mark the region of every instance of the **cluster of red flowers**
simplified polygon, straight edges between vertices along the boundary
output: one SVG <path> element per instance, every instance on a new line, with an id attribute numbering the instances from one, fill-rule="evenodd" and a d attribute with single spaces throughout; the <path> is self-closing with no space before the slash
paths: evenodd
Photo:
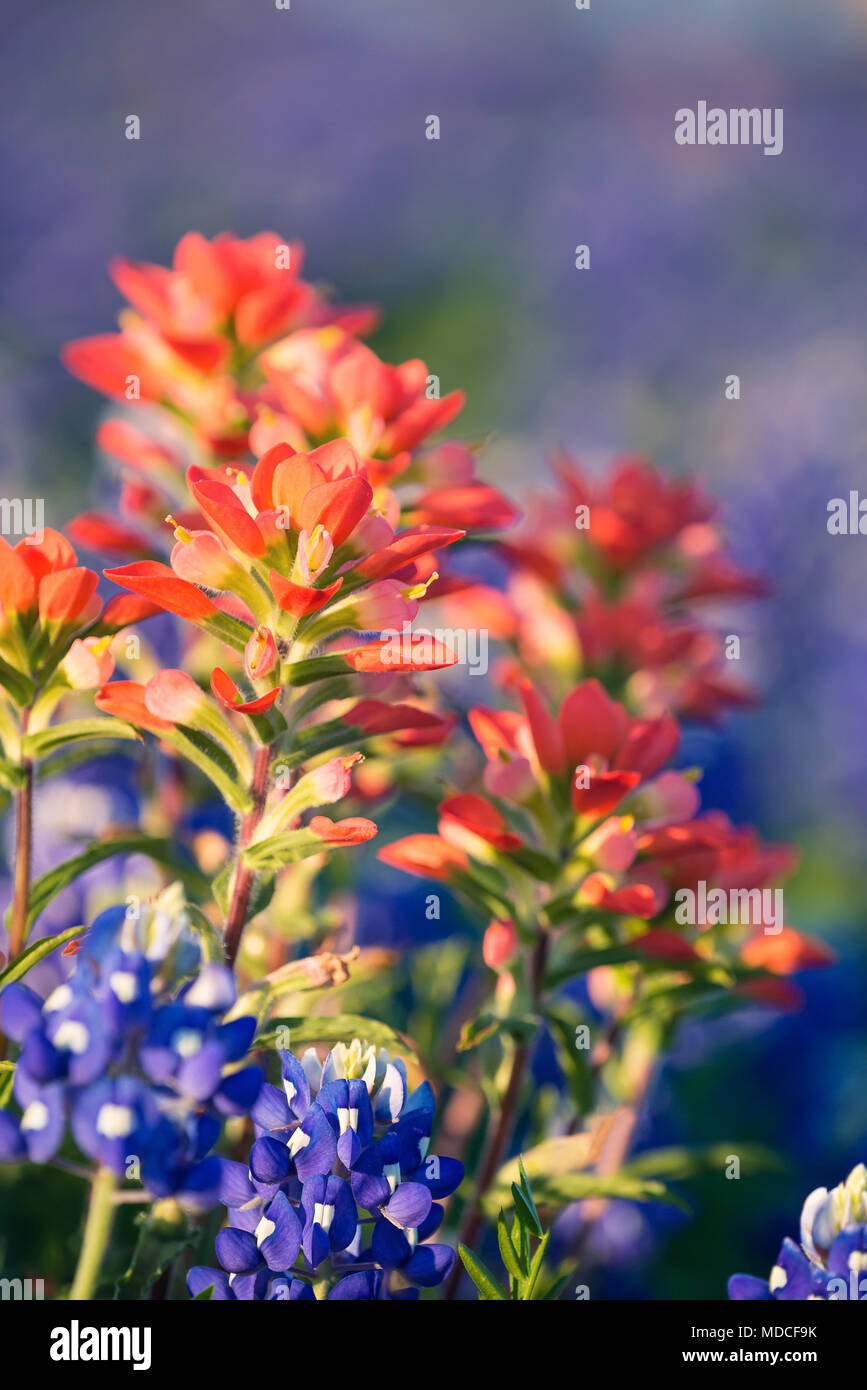
<path id="1" fill-rule="evenodd" d="M 711 918 L 693 922 L 688 932 L 674 923 L 673 896 L 680 888 L 764 889 L 792 870 L 795 858 L 787 846 L 763 843 L 752 829 L 735 828 L 723 813 L 701 810 L 695 770 L 677 771 L 667 766 L 678 750 L 682 731 L 674 716 L 634 717 L 592 677 L 570 690 L 555 714 L 541 691 L 525 679 L 519 688 L 522 711 L 478 707 L 470 711 L 469 722 L 485 757 L 481 790 L 462 790 L 440 802 L 438 834 L 414 834 L 382 848 L 379 857 L 394 867 L 445 883 L 477 900 L 480 887 L 495 898 L 499 887 L 489 878 L 492 867 L 521 875 L 539 886 L 530 901 L 539 921 L 551 932 L 600 921 L 613 928 L 617 919 L 628 918 L 623 937 L 637 952 L 681 965 L 691 961 L 724 962 L 731 946 L 747 972 L 736 988 L 772 1005 L 798 1002 L 797 990 L 751 976 L 754 968 L 781 976 L 832 959 L 822 944 L 788 928 L 758 920 L 736 926 L 722 941 Z M 518 946 L 519 933 L 512 918 L 497 917 L 487 930 L 484 958 L 495 968 L 510 962 Z M 502 879 L 502 906 L 508 908 L 507 878 Z M 483 880 L 474 885 L 475 867 L 482 866 Z"/>
<path id="2" fill-rule="evenodd" d="M 380 852 L 387 863 L 451 883 L 491 911 L 485 958 L 498 965 L 509 959 L 523 930 L 508 912 L 515 873 L 529 911 L 553 936 L 576 924 L 625 922 L 608 940 L 675 962 L 716 959 L 721 937 L 699 921 L 690 933 L 673 930 L 672 893 L 696 882 L 762 888 L 791 864 L 789 854 L 701 808 L 695 774 L 669 768 L 681 740 L 677 717 L 709 718 L 752 699 L 752 691 L 726 674 L 720 635 L 698 614 L 703 600 L 757 595 L 763 584 L 737 568 L 725 550 L 713 509 L 693 482 L 670 482 L 643 460 L 621 459 L 598 481 L 560 458 L 556 493 L 532 501 L 525 522 L 508 539 L 498 534 L 519 520 L 518 510 L 501 491 L 476 477 L 473 452 L 460 443 L 430 441 L 462 409 L 462 392 L 444 395 L 422 360 L 386 365 L 361 339 L 378 318 L 369 307 L 335 307 L 299 276 L 302 248 L 265 232 L 248 240 L 190 234 L 178 244 L 172 268 L 119 261 L 111 273 L 132 307 L 121 314 L 119 333 L 75 342 L 63 354 L 69 369 L 128 408 L 101 426 L 97 441 L 120 468 L 119 514 L 84 512 L 68 528 L 78 544 L 125 559 L 104 574 L 128 592 L 101 609 L 95 572 L 79 567 L 70 543 L 55 533 L 3 549 L 0 657 L 28 698 L 64 658 L 61 685 L 98 686 L 96 706 L 157 737 L 204 770 L 243 818 L 242 846 L 251 856 L 309 853 L 311 843 L 356 843 L 376 832 L 370 820 L 303 816 L 346 795 L 359 744 L 375 738 L 422 746 L 445 742 L 456 723 L 413 678 L 458 660 L 443 643 L 399 651 L 380 634 L 410 625 L 428 599 L 443 598 L 465 628 L 477 622 L 505 644 L 495 673 L 507 707 L 472 709 L 468 721 L 485 757 L 479 781 L 462 779 L 440 805 L 439 833 L 409 837 Z M 199 682 L 182 670 L 160 670 L 147 681 L 112 680 L 111 634 L 161 609 L 190 621 L 206 641 L 206 668 Z M 819 948 L 786 928 L 783 933 L 734 942 L 741 965 L 784 973 L 819 958 Z M 443 571 L 443 552 L 469 535 L 485 535 L 509 573 L 504 592 Z M 269 758 L 288 754 L 289 780 L 272 780 Z"/>
<path id="3" fill-rule="evenodd" d="M 532 500 L 522 531 L 499 547 L 509 563 L 506 629 L 516 655 L 500 671 L 504 682 L 519 680 L 528 672 L 554 692 L 592 674 L 647 714 L 673 710 L 691 719 L 714 719 L 725 710 L 753 704 L 755 691 L 732 675 L 720 635 L 701 614 L 713 602 L 759 596 L 765 592 L 763 580 L 739 569 L 726 551 L 713 506 L 694 482 L 668 479 L 643 459 L 628 457 L 616 461 L 600 480 L 587 478 L 570 458 L 557 459 L 557 489 Z"/>
<path id="4" fill-rule="evenodd" d="M 110 512 L 87 512 L 73 519 L 68 530 L 81 545 L 131 560 L 104 573 L 149 605 L 188 619 L 233 654 L 233 670 L 212 664 L 209 697 L 181 672 L 163 673 L 146 683 L 118 680 L 99 689 L 96 705 L 179 746 L 173 723 L 211 740 L 248 776 L 256 746 L 242 748 L 226 714 L 248 717 L 240 732 L 272 746 L 287 732 L 277 703 L 284 691 L 328 678 L 328 688 L 312 711 L 293 715 L 293 730 L 310 739 L 312 726 L 340 720 L 342 742 L 383 737 L 417 745 L 442 741 L 454 722 L 424 704 L 405 702 L 418 693 L 410 676 L 454 663 L 457 655 L 441 642 L 403 658 L 374 634 L 411 624 L 437 578 L 438 553 L 467 534 L 510 524 L 518 513 L 501 492 L 476 478 L 473 452 L 456 442 L 429 446 L 429 437 L 459 414 L 463 393 L 439 397 L 438 384 L 420 359 L 390 367 L 359 339 L 378 321 L 373 309 L 333 306 L 299 276 L 303 249 L 266 232 L 246 241 L 225 233 L 211 241 L 192 233 L 179 242 L 171 269 L 120 261 L 111 266 L 115 282 L 134 307 L 121 315 L 119 333 L 71 343 L 63 354 L 69 370 L 130 408 L 101 426 L 96 441 L 120 468 L 119 520 Z M 381 676 L 377 695 L 350 703 L 340 676 Z M 359 839 L 372 833 L 371 822 L 357 822 Z"/>

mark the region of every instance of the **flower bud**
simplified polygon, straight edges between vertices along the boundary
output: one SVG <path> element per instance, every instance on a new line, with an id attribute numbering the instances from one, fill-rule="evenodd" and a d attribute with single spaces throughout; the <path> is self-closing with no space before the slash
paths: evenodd
<path id="1" fill-rule="evenodd" d="M 299 532 L 297 549 L 292 576 L 294 582 L 303 585 L 311 585 L 327 567 L 331 560 L 334 550 L 333 542 L 330 534 L 321 524 L 316 524 L 311 531 L 303 530 Z"/>
<path id="2" fill-rule="evenodd" d="M 630 867 L 636 856 L 638 844 L 638 836 L 634 828 L 634 819 L 630 816 L 624 817 L 610 817 L 605 821 L 582 842 L 581 851 L 597 868 L 610 872 L 621 872 Z"/>
<path id="3" fill-rule="evenodd" d="M 81 690 L 95 689 L 108 681 L 114 669 L 115 661 L 109 649 L 111 638 L 112 637 L 75 639 L 61 665 L 61 669 L 72 689 Z"/>
<path id="4" fill-rule="evenodd" d="M 492 969 L 499 970 L 509 963 L 516 953 L 518 943 L 516 930 L 512 919 L 492 921 L 485 931 L 483 942 L 483 957 L 486 964 Z"/>
<path id="5" fill-rule="evenodd" d="M 159 672 L 146 683 L 144 693 L 144 703 L 149 713 L 168 722 L 192 725 L 207 699 L 193 679 L 181 670 L 168 669 Z"/>
<path id="6" fill-rule="evenodd" d="M 269 628 L 258 625 L 246 644 L 244 656 L 246 676 L 252 681 L 260 680 L 270 674 L 277 661 L 277 650 L 273 634 Z"/>

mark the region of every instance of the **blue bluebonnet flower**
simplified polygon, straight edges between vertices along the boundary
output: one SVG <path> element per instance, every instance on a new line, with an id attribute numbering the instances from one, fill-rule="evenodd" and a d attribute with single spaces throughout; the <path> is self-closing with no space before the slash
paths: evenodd
<path id="1" fill-rule="evenodd" d="M 355 1040 L 349 1047 L 339 1044 L 321 1062 L 312 1048 L 299 1059 L 289 1051 L 279 1051 L 283 1089 L 266 1082 L 252 1110 L 256 1135 L 247 1165 L 222 1159 L 220 1197 L 228 1211 L 228 1223 L 218 1234 L 214 1248 L 221 1268 L 194 1267 L 187 1278 L 193 1297 L 211 1288 L 214 1300 L 293 1300 L 314 1298 L 313 1283 L 330 1300 L 416 1299 L 420 1288 L 440 1284 L 456 1258 L 450 1245 L 428 1242 L 441 1223 L 444 1208 L 433 1199 L 450 1195 L 463 1179 L 463 1167 L 457 1160 L 427 1154 L 436 1101 L 427 1081 L 409 1095 L 404 1062 Z"/>
<path id="2" fill-rule="evenodd" d="M 862 1163 L 853 1169 L 846 1180 L 830 1192 L 825 1187 L 814 1190 L 803 1205 L 800 1226 L 800 1244 L 789 1238 L 785 1239 L 768 1281 L 742 1274 L 733 1275 L 728 1284 L 729 1298 L 733 1300 L 867 1300 L 867 1252 L 867 1168 Z"/>
<path id="3" fill-rule="evenodd" d="M 258 1098 L 264 1078 L 259 1066 L 238 1066 L 248 1052 L 256 1030 L 255 1017 L 226 1018 L 237 998 L 234 978 L 226 966 L 213 962 L 198 964 L 198 949 L 180 914 L 159 909 L 130 911 L 121 905 L 101 913 L 85 937 L 73 973 L 44 1000 L 24 983 L 12 983 L 0 995 L 0 1029 L 18 1046 L 12 1093 L 22 1113 L 0 1112 L 0 1160 L 46 1162 L 56 1154 L 69 1128 L 80 1152 L 123 1177 L 135 1157 L 143 1187 L 156 1197 L 174 1196 L 185 1205 L 202 1209 L 218 1200 L 220 1162 L 211 1154 L 226 1116 L 247 1114 Z"/>

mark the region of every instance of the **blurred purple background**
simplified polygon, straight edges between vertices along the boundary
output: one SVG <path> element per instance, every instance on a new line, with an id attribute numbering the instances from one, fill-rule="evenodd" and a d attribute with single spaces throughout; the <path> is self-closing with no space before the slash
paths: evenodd
<path id="1" fill-rule="evenodd" d="M 482 468 L 518 492 L 538 482 L 548 450 L 562 443 L 594 467 L 619 450 L 644 450 L 670 470 L 697 469 L 723 498 L 737 558 L 772 577 L 776 596 L 739 623 L 746 675 L 769 692 L 765 709 L 700 740 L 708 798 L 802 845 L 805 865 L 786 897 L 792 921 L 834 938 L 844 962 L 808 987 L 807 1013 L 764 1031 L 765 1062 L 735 1048 L 718 1084 L 743 1099 L 739 1133 L 779 1143 L 799 1170 L 787 1193 L 789 1204 L 806 1179 L 834 1183 L 847 1172 L 812 1169 L 866 1157 L 867 1111 L 847 1079 L 864 1067 L 862 990 L 867 978 L 863 844 L 865 825 L 865 538 L 827 535 L 827 500 L 867 484 L 867 263 L 864 141 L 867 130 L 867 4 L 862 0 L 666 0 L 593 0 L 588 12 L 565 0 L 294 0 L 286 12 L 267 0 L 37 2 L 5 16 L 6 79 L 0 90 L 3 292 L 0 380 L 3 492 L 45 496 L 47 521 L 58 525 L 93 498 L 92 431 L 102 404 L 60 369 L 57 350 L 68 338 L 109 329 L 120 303 L 104 269 L 113 254 L 166 262 L 184 230 L 253 232 L 266 227 L 308 243 L 307 276 L 335 283 L 346 298 L 380 299 L 388 317 L 374 343 L 387 358 L 424 355 L 446 389 L 467 388 L 466 436 L 493 434 Z M 711 105 L 784 108 L 784 152 L 772 159 L 757 148 L 683 148 L 674 142 L 674 112 L 703 98 Z M 801 1077 L 779 1114 L 762 1118 L 763 1092 L 786 1076 Z M 706 1106 L 711 1131 L 715 1103 L 686 1088 L 675 1100 L 685 1112 Z M 741 401 L 724 400 L 726 374 L 741 376 Z M 590 244 L 591 270 L 574 269 L 575 244 Z M 124 139 L 126 115 L 141 117 L 141 141 Z M 441 140 L 425 139 L 427 115 L 440 116 Z"/>

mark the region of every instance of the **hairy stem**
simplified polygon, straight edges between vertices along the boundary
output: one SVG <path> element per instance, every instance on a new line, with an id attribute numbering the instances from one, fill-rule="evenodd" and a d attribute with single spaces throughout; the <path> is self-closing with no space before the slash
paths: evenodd
<path id="1" fill-rule="evenodd" d="M 487 1145 L 473 1199 L 465 1215 L 459 1238 L 460 1243 L 472 1249 L 484 1224 L 482 1201 L 504 1159 L 515 1125 L 521 1090 L 531 1052 L 531 1044 L 521 1043 L 516 1046 L 497 1123 Z M 530 963 L 530 988 L 534 1003 L 538 1005 L 544 968 L 547 960 L 549 941 L 548 934 L 541 932 Z M 454 1299 L 463 1274 L 463 1266 L 457 1258 L 444 1286 L 444 1299 Z"/>
<path id="2" fill-rule="evenodd" d="M 32 842 L 33 782 L 33 764 L 28 758 L 21 764 L 24 779 L 15 796 L 16 810 L 16 837 L 13 897 L 9 936 L 9 960 L 13 960 L 21 953 L 26 939 L 31 877 Z M 26 712 L 22 720 L 22 732 L 26 731 Z"/>
<path id="3" fill-rule="evenodd" d="M 224 939 L 226 958 L 230 967 L 234 966 L 247 916 L 254 877 L 254 872 L 242 863 L 242 852 L 249 844 L 262 815 L 266 795 L 268 772 L 270 761 L 270 746 L 264 745 L 256 751 L 251 789 L 254 805 L 242 821 L 239 839 L 237 864 L 232 898 L 226 920 Z"/>
<path id="4" fill-rule="evenodd" d="M 111 1232 L 115 1209 L 114 1196 L 115 1178 L 111 1170 L 101 1166 L 93 1179 L 86 1223 L 79 1259 L 69 1296 L 70 1301 L 87 1301 L 93 1297 Z"/>

